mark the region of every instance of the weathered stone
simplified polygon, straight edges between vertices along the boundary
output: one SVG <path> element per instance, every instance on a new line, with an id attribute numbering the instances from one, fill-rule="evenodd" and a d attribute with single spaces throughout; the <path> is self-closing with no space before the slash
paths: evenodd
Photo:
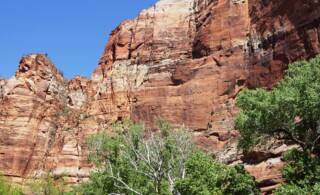
<path id="1" fill-rule="evenodd" d="M 122 22 L 111 34 L 98 66 L 89 80 L 79 76 L 68 82 L 44 54 L 33 54 L 22 58 L 15 76 L 6 80 L 0 79 L 0 170 L 7 176 L 15 177 L 16 181 L 24 182 L 16 178 L 26 178 L 29 174 L 39 173 L 50 169 L 55 174 L 66 173 L 71 183 L 78 183 L 87 178 L 91 166 L 86 160 L 86 152 L 83 141 L 89 136 L 104 130 L 110 131 L 110 124 L 125 118 L 130 118 L 137 122 L 142 122 L 149 128 L 155 128 L 155 118 L 161 116 L 172 124 L 174 128 L 184 128 L 194 131 L 196 144 L 209 152 L 216 153 L 217 159 L 230 164 L 244 163 L 248 171 L 255 176 L 264 192 L 270 191 L 282 180 L 280 172 L 284 164 L 279 157 L 289 148 L 281 148 L 276 151 L 258 150 L 250 156 L 244 156 L 236 150 L 236 146 L 239 133 L 234 130 L 233 118 L 239 111 L 234 105 L 234 99 L 243 88 L 271 88 L 283 77 L 288 64 L 295 61 L 311 58 L 320 52 L 320 1 L 260 0 L 161 0 L 155 5 L 142 11 L 136 19 Z"/>

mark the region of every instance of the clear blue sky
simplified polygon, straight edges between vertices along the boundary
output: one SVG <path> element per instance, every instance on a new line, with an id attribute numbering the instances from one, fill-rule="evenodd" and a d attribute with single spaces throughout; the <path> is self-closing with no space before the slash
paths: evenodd
<path id="1" fill-rule="evenodd" d="M 78 74 L 89 77 L 97 66 L 100 57 L 108 40 L 110 32 L 120 24 L 123 20 L 137 17 L 140 11 L 155 4 L 156 0 L 0 0 L 0 77 L 7 78 L 13 76 L 18 66 L 18 63 L 22 55 L 30 53 L 47 53 L 58 69 L 62 70 L 69 80 Z"/>

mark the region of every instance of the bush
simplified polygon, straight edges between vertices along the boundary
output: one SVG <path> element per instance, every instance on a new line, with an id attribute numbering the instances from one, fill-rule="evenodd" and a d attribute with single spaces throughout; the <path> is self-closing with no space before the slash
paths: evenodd
<path id="1" fill-rule="evenodd" d="M 42 175 L 39 177 L 33 177 L 28 184 L 28 187 L 30 187 L 30 191 L 31 191 L 33 195 L 58 195 L 67 194 L 65 187 L 65 183 L 62 177 L 54 177 L 50 172 L 46 172 L 46 173 Z"/>

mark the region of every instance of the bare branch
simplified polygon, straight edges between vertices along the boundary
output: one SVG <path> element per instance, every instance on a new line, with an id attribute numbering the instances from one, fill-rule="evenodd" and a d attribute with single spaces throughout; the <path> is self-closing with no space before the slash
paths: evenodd
<path id="1" fill-rule="evenodd" d="M 118 175 L 116 178 L 114 175 L 112 166 L 109 160 L 108 165 L 109 163 L 109 167 L 111 174 L 111 176 L 108 176 L 108 177 L 113 179 L 117 181 L 123 185 L 123 187 L 116 185 L 118 184 L 113 184 L 117 187 L 121 188 L 126 189 L 136 194 L 141 195 L 142 195 L 142 194 L 136 191 L 132 188 L 129 186 L 123 181 L 122 180 L 119 175 L 119 171 L 118 174 Z"/>
<path id="2" fill-rule="evenodd" d="M 272 131 L 274 133 L 282 133 L 280 132 L 284 133 L 290 137 L 292 141 L 293 141 L 297 144 L 302 148 L 305 148 L 306 145 L 305 142 L 302 141 L 297 138 L 293 133 L 288 130 L 284 128 L 282 128 Z"/>
<path id="3" fill-rule="evenodd" d="M 318 135 L 318 136 L 314 141 L 312 145 L 312 147 L 311 151 L 313 151 L 315 147 L 316 143 L 320 138 L 320 135 Z"/>

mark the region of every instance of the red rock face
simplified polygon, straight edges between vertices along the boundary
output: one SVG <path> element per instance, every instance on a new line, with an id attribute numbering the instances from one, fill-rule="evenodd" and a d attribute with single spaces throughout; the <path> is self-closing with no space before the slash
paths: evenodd
<path id="1" fill-rule="evenodd" d="M 142 11 L 136 19 L 123 22 L 113 31 L 97 68 L 90 79 L 77 77 L 68 83 L 44 55 L 33 55 L 22 58 L 16 76 L 8 80 L 0 80 L 0 137 L 2 141 L 0 147 L 0 169 L 5 175 L 20 178 L 51 168 L 55 174 L 67 173 L 69 183 L 77 183 L 88 176 L 90 168 L 85 156 L 84 140 L 89 136 L 103 130 L 109 130 L 112 123 L 125 118 L 130 118 L 137 122 L 141 122 L 150 128 L 155 128 L 155 118 L 161 116 L 176 128 L 185 128 L 193 131 L 197 145 L 206 150 L 217 153 L 218 160 L 229 163 L 244 163 L 249 171 L 256 177 L 264 191 L 271 191 L 281 180 L 280 171 L 284 164 L 279 158 L 285 149 L 281 148 L 280 152 L 261 151 L 248 157 L 243 157 L 237 153 L 235 146 L 239 135 L 233 126 L 233 119 L 238 111 L 234 106 L 234 99 L 239 91 L 246 87 L 253 88 L 261 87 L 272 88 L 283 76 L 288 64 L 294 61 L 311 58 L 320 52 L 320 3 L 316 0 L 297 0 L 293 2 L 289 0 L 251 0 L 160 0 L 156 5 Z"/>
<path id="2" fill-rule="evenodd" d="M 109 103 L 108 98 L 112 98 L 113 104 L 109 105 L 111 112 L 121 114 L 120 118 L 129 116 L 137 121 L 143 121 L 149 126 L 153 126 L 155 117 L 161 116 L 179 126 L 185 126 L 193 130 L 203 131 L 213 129 L 220 131 L 224 131 L 233 114 L 232 103 L 228 103 L 244 85 L 247 74 L 245 67 L 245 58 L 246 36 L 249 29 L 249 21 L 247 12 L 243 12 L 248 6 L 246 2 L 232 3 L 225 1 L 200 1 L 196 4 L 189 0 L 173 1 L 168 0 L 160 2 L 153 7 L 143 11 L 136 20 L 123 22 L 111 35 L 110 41 L 107 46 L 93 77 L 96 82 L 100 81 L 99 85 L 110 87 L 100 93 Z M 234 17 L 240 20 L 234 23 Z M 140 45 L 138 48 L 132 45 Z M 154 28 L 150 27 L 151 23 Z"/>
<path id="3" fill-rule="evenodd" d="M 136 19 L 122 22 L 110 35 L 110 38 L 103 55 L 100 61 L 100 65 L 95 72 L 96 74 L 107 73 L 106 71 L 110 68 L 115 61 L 130 60 L 132 64 L 155 63 L 168 59 L 178 59 L 180 60 L 191 56 L 192 46 L 193 21 L 194 16 L 192 12 L 193 8 L 193 0 L 181 0 L 177 1 L 167 0 L 163 0 L 148 9 L 142 11 Z"/>
<path id="4" fill-rule="evenodd" d="M 53 146 L 58 126 L 56 123 L 59 110 L 61 110 L 66 100 L 66 89 L 67 81 L 48 59 L 43 54 L 33 54 L 35 55 L 26 56 L 22 58 L 15 76 L 5 82 L 2 86 L 0 106 L 0 110 L 1 132 L 0 137 L 1 141 L 0 150 L 0 170 L 6 175 L 17 177 L 26 177 L 32 171 L 42 166 L 43 159 L 48 151 Z"/>
<path id="5" fill-rule="evenodd" d="M 43 54 L 33 54 L 22 58 L 15 76 L 7 80 L 0 80 L 0 95 L 1 99 L 0 104 L 0 170 L 5 176 L 12 177 L 15 182 L 22 183 L 32 175 L 40 173 L 47 170 L 52 170 L 54 174 L 62 174 L 67 173 L 67 178 L 69 183 L 76 183 L 83 177 L 87 177 L 89 172 L 88 168 L 89 166 L 81 149 L 81 145 L 85 139 L 86 134 L 82 132 L 82 127 L 78 121 L 83 119 L 85 115 L 78 110 L 86 100 L 86 96 L 85 92 L 87 80 L 79 76 L 69 82 L 63 77 L 61 72 L 57 70 L 51 61 Z M 83 124 L 90 123 L 87 119 Z"/>
<path id="6" fill-rule="evenodd" d="M 296 1 L 278 1 L 274 0 L 270 1 L 255 0 L 250 2 L 249 9 L 251 22 L 250 37 L 248 44 L 250 48 L 249 75 L 247 82 L 248 87 L 254 88 L 259 87 L 273 87 L 277 81 L 283 77 L 284 71 L 289 63 L 313 57 L 320 52 L 319 40 L 320 22 L 319 1 L 315 0 L 310 0 L 304 1 L 300 0 Z"/>
<path id="7" fill-rule="evenodd" d="M 184 17 L 170 17 L 171 12 L 162 13 L 161 17 L 168 18 L 168 23 L 161 23 L 161 29 L 155 29 L 165 32 L 176 32 L 176 28 L 172 23 L 180 24 L 179 28 L 185 32 L 189 40 L 187 44 L 182 43 L 180 37 L 173 33 L 169 37 L 165 34 L 157 33 L 154 29 L 146 27 L 150 24 L 157 26 L 159 12 L 154 12 L 155 8 L 159 10 L 158 6 L 144 11 L 136 20 L 124 22 L 113 32 L 99 65 L 93 77 L 100 81 L 100 90 L 104 87 L 104 91 L 100 91 L 102 95 L 93 101 L 112 102 L 107 106 L 112 114 L 105 122 L 111 122 L 126 117 L 145 123 L 148 127 L 153 127 L 155 118 L 160 115 L 177 127 L 184 127 L 195 131 L 195 140 L 200 148 L 223 154 L 219 158 L 229 163 L 242 161 L 233 149 L 238 135 L 233 128 L 233 118 L 237 112 L 233 105 L 234 99 L 239 91 L 246 87 L 253 88 L 262 87 L 271 88 L 283 77 L 288 64 L 295 61 L 310 58 L 319 53 L 320 46 L 319 41 L 319 9 L 320 5 L 318 1 L 265 1 L 261 0 L 251 1 L 242 0 L 238 1 L 216 0 L 202 1 L 195 1 L 189 12 L 175 8 L 175 1 L 159 1 L 164 2 L 162 6 L 169 5 L 174 9 L 180 10 Z M 278 156 L 273 159 L 256 162 L 247 166 L 249 171 L 256 177 L 264 191 L 271 191 L 281 180 L 280 172 L 284 162 L 279 161 Z M 137 40 L 143 49 L 144 53 L 138 48 L 131 45 L 129 40 Z M 132 28 L 133 24 L 145 19 L 147 25 Z M 141 32 L 149 34 L 147 41 L 141 41 Z M 185 45 L 175 43 L 176 47 L 169 47 L 173 40 L 177 40 Z M 166 54 L 170 53 L 180 53 L 180 57 Z M 189 1 L 179 1 L 179 3 L 185 2 L 185 9 Z M 146 20 L 145 15 L 153 16 Z M 144 54 L 131 55 L 139 52 Z M 225 152 L 226 147 L 231 152 Z M 160 46 L 158 40 L 162 41 Z M 160 58 L 154 56 L 164 56 Z"/>

